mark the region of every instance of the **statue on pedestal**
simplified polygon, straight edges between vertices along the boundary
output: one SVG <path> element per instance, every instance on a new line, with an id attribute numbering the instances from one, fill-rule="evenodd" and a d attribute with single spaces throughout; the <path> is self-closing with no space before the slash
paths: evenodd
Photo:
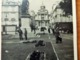
<path id="1" fill-rule="evenodd" d="M 23 31 L 24 29 L 24 28 L 28 31 L 26 32 L 31 32 L 30 25 L 31 18 L 29 12 L 29 1 L 28 0 L 24 0 L 22 1 L 21 10 L 21 14 L 20 18 L 21 16 L 20 26 Z M 27 38 L 26 37 L 26 39 L 27 39 Z"/>
<path id="2" fill-rule="evenodd" d="M 29 10 L 29 1 L 28 0 L 24 0 L 22 1 L 21 10 L 21 15 L 29 15 L 28 8 Z"/>

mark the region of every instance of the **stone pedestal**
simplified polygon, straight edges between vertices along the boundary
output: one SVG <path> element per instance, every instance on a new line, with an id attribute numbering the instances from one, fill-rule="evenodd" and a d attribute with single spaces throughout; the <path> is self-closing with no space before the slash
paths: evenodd
<path id="1" fill-rule="evenodd" d="M 26 28 L 28 33 L 32 32 L 31 31 L 30 24 L 31 19 L 28 17 L 22 17 L 21 20 L 21 28 L 24 32 L 24 28 Z"/>

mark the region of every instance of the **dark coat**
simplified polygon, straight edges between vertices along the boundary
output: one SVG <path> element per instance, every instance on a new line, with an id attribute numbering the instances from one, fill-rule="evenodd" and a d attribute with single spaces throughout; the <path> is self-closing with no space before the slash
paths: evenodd
<path id="1" fill-rule="evenodd" d="M 21 29 L 18 31 L 20 36 L 23 34 L 22 30 Z"/>
<path id="2" fill-rule="evenodd" d="M 48 28 L 48 33 L 50 33 L 50 28 Z"/>
<path id="3" fill-rule="evenodd" d="M 24 35 L 27 36 L 27 30 L 25 30 Z"/>
<path id="4" fill-rule="evenodd" d="M 53 30 L 52 28 L 52 33 L 55 34 L 54 28 Z"/>

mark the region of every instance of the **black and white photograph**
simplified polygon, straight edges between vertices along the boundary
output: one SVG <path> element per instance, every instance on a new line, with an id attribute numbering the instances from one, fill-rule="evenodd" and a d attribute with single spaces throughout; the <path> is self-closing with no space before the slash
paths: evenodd
<path id="1" fill-rule="evenodd" d="M 78 60 L 75 57 L 76 53 L 77 52 L 75 52 L 77 48 L 75 48 L 74 46 L 78 47 L 76 46 L 76 42 L 78 40 L 73 38 L 76 38 L 76 30 L 73 30 L 77 27 L 75 27 L 76 22 L 75 15 L 77 15 L 73 13 L 73 11 L 76 12 L 72 9 L 75 9 L 75 3 L 73 8 L 73 0 L 2 0 L 2 2 L 1 9 L 2 7 L 1 16 L 1 48 L 1 60 Z"/>

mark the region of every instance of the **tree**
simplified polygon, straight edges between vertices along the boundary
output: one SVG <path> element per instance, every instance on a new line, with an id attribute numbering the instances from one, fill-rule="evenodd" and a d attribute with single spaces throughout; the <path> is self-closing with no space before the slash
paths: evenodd
<path id="1" fill-rule="evenodd" d="M 72 0 L 62 0 L 59 4 L 60 8 L 65 12 L 65 16 L 72 15 Z"/>

